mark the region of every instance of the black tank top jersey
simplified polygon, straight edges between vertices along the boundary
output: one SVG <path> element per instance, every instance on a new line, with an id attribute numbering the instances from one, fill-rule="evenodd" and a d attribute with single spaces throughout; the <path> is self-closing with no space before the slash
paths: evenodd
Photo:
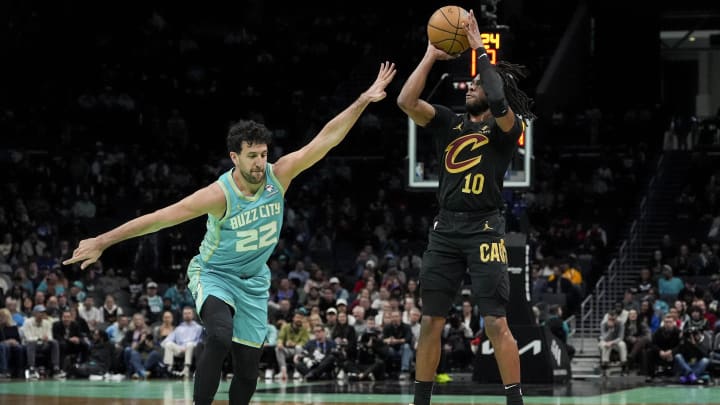
<path id="1" fill-rule="evenodd" d="M 472 122 L 467 114 L 458 115 L 447 107 L 439 105 L 433 105 L 436 111 L 435 115 L 425 128 L 433 137 L 437 155 L 439 160 L 439 186 L 437 194 L 440 208 L 453 211 L 472 211 L 483 212 L 503 209 L 504 203 L 501 195 L 504 175 L 510 163 L 517 146 L 517 142 L 524 129 L 524 122 L 518 116 L 512 129 L 504 134 L 496 124 L 494 118 L 483 122 Z"/>

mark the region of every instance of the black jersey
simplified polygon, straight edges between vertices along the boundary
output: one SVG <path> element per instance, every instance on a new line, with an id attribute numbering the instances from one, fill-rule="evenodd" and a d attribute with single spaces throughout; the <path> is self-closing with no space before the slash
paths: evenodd
<path id="1" fill-rule="evenodd" d="M 513 127 L 508 133 L 504 133 L 496 124 L 494 118 L 481 122 L 472 122 L 467 114 L 458 115 L 445 106 L 433 105 L 436 111 L 435 115 L 425 128 L 432 134 L 441 168 L 439 175 L 439 186 L 437 194 L 440 208 L 453 211 L 490 211 L 502 209 L 504 205 L 501 194 L 504 176 L 517 146 L 517 142 L 525 127 L 523 122 L 518 116 Z"/>

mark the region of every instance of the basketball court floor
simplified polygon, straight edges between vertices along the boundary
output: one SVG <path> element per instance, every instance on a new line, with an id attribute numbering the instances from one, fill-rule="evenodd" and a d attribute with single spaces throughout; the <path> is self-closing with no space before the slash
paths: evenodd
<path id="1" fill-rule="evenodd" d="M 191 404 L 193 381 L 162 380 L 113 382 L 109 381 L 70 380 L 64 381 L 47 380 L 33 381 L 13 380 L 0 383 L 0 404 L 5 405 L 62 405 L 109 404 L 114 405 L 137 404 Z M 645 385 L 641 377 L 611 377 L 606 379 L 578 380 L 564 386 L 524 386 L 525 404 L 638 405 L 692 404 L 720 405 L 720 386 L 687 386 L 668 384 Z M 299 404 L 409 404 L 412 400 L 411 382 L 386 381 L 341 383 L 335 381 L 307 383 L 281 383 L 261 381 L 252 402 L 257 404 L 264 403 L 276 405 Z M 498 384 L 486 385 L 465 381 L 436 385 L 433 404 L 505 404 L 502 388 Z M 216 403 L 227 403 L 228 382 L 222 381 L 216 399 Z"/>

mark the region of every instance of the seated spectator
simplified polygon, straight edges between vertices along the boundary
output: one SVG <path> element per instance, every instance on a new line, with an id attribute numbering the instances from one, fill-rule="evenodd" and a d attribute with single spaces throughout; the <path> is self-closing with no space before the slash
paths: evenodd
<path id="1" fill-rule="evenodd" d="M 639 302 L 636 296 L 636 292 L 632 289 L 629 289 L 625 291 L 622 302 L 622 308 L 627 311 L 629 311 L 633 309 L 637 311 L 640 307 Z"/>
<path id="2" fill-rule="evenodd" d="M 473 337 L 472 330 L 461 321 L 461 314 L 454 312 L 448 318 L 447 322 L 444 326 L 441 339 L 442 343 L 441 360 L 437 371 L 436 382 L 442 383 L 449 382 L 451 378 L 447 373 L 453 369 L 462 369 L 468 366 L 473 356 L 470 346 L 470 341 Z"/>
<path id="3" fill-rule="evenodd" d="M 280 330 L 278 337 L 276 348 L 276 360 L 280 370 L 279 375 L 275 376 L 283 381 L 287 380 L 287 359 L 293 359 L 295 355 L 300 354 L 304 345 L 309 341 L 309 330 L 304 326 L 305 320 L 305 316 L 302 312 L 298 310 L 293 317 L 292 323 L 285 324 Z M 297 374 L 293 375 L 294 378 L 301 378 L 300 373 L 296 370 Z"/>
<path id="4" fill-rule="evenodd" d="M 69 309 L 61 313 L 61 320 L 57 321 L 52 324 L 52 331 L 53 339 L 57 341 L 59 345 L 61 359 L 65 359 L 68 356 L 74 356 L 69 364 L 81 363 L 87 361 L 90 346 L 85 340 L 78 324 L 72 320 L 72 315 Z"/>
<path id="5" fill-rule="evenodd" d="M 337 325 L 333 329 L 331 337 L 336 342 L 337 352 L 337 358 L 338 362 L 343 364 L 348 361 L 355 361 L 357 352 L 357 336 L 354 327 L 348 324 L 348 315 L 341 311 L 337 316 Z M 343 371 L 346 367 L 342 367 Z"/>
<path id="6" fill-rule="evenodd" d="M 166 297 L 162 299 L 163 306 L 162 307 L 161 314 L 159 318 L 153 316 L 153 325 L 163 322 L 162 318 L 164 313 L 168 312 L 172 314 L 173 324 L 176 324 L 178 320 L 182 318 L 181 310 L 179 308 L 178 310 L 174 309 L 171 299 Z"/>
<path id="7" fill-rule="evenodd" d="M 708 310 L 705 301 L 702 299 L 696 299 L 692 305 L 699 308 L 704 317 L 708 322 L 708 328 L 711 330 L 715 330 L 718 323 L 718 319 L 715 313 L 717 310 L 717 300 L 714 306 L 716 310 Z"/>
<path id="8" fill-rule="evenodd" d="M 22 331 L 27 358 L 27 363 L 26 378 L 31 379 L 39 379 L 39 373 L 37 372 L 36 355 L 38 351 L 43 352 L 46 356 L 50 358 L 50 363 L 54 377 L 58 379 L 65 378 L 65 373 L 60 369 L 59 356 L 59 346 L 57 341 L 53 339 L 52 330 L 52 322 L 46 318 L 45 311 L 45 306 L 38 305 L 33 308 L 33 318 L 28 320 L 23 326 Z"/>
<path id="9" fill-rule="evenodd" d="M 355 320 L 354 316 L 350 313 L 348 313 L 348 304 L 347 300 L 341 298 L 336 300 L 336 309 L 338 310 L 338 314 L 343 313 L 347 314 L 348 318 L 348 323 L 352 326 L 354 326 L 355 322 Z"/>
<path id="10" fill-rule="evenodd" d="M 174 331 L 175 327 L 174 314 L 170 311 L 165 311 L 162 315 L 162 319 L 160 324 L 152 327 L 154 337 L 156 341 L 161 342 Z"/>
<path id="11" fill-rule="evenodd" d="M 564 294 L 566 303 L 565 308 L 568 316 L 574 314 L 579 307 L 581 300 L 579 288 L 571 283 L 568 279 L 562 276 L 562 270 L 557 264 L 552 267 L 553 274 L 548 279 L 544 293 L 545 294 Z"/>
<path id="12" fill-rule="evenodd" d="M 116 305 L 114 296 L 111 294 L 107 294 L 103 305 L 101 308 L 103 315 L 104 326 L 106 327 L 116 322 L 119 315 L 123 315 L 123 309 L 117 305 Z"/>
<path id="13" fill-rule="evenodd" d="M 153 281 L 149 281 L 146 286 L 146 294 L 139 299 L 141 299 L 144 297 L 147 301 L 149 312 L 146 316 L 148 317 L 148 322 L 151 324 L 160 319 L 163 309 L 163 298 L 157 294 L 158 284 Z"/>
<path id="14" fill-rule="evenodd" d="M 417 345 L 419 340 L 421 325 L 421 319 L 422 315 L 421 311 L 417 308 L 413 308 L 410 313 L 410 321 L 408 324 L 410 327 L 413 336 L 413 340 L 412 347 L 415 352 L 417 349 Z M 479 333 L 482 331 L 478 331 L 478 335 Z M 482 326 L 479 327 L 482 329 Z"/>
<path id="15" fill-rule="evenodd" d="M 390 372 L 395 371 L 394 364 L 399 359 L 399 377 L 401 380 L 409 378 L 410 366 L 414 356 L 413 350 L 411 346 L 413 339 L 409 325 L 402 323 L 400 311 L 394 310 L 389 315 L 389 323 L 383 326 L 382 334 L 384 342 L 387 348 L 386 366 Z"/>
<path id="16" fill-rule="evenodd" d="M 320 325 L 315 325 L 313 328 L 314 338 L 309 340 L 304 346 L 301 354 L 296 354 L 293 360 L 296 370 L 303 376 L 306 381 L 312 381 L 328 377 L 335 367 L 337 363 L 337 358 L 335 352 L 336 345 L 334 341 L 328 338 L 326 329 Z"/>
<path id="17" fill-rule="evenodd" d="M 628 358 L 628 368 L 633 368 L 641 362 L 641 357 L 645 352 L 647 346 L 650 342 L 651 338 L 651 333 L 649 328 L 639 317 L 637 310 L 631 309 L 628 313 L 628 317 L 624 325 L 625 333 L 625 342 L 629 351 Z"/>
<path id="18" fill-rule="evenodd" d="M 283 299 L 279 301 L 277 308 L 268 311 L 271 317 L 272 323 L 277 325 L 280 328 L 286 323 L 292 322 L 293 312 L 290 301 L 286 299 Z"/>
<path id="19" fill-rule="evenodd" d="M 14 376 L 18 376 L 23 366 L 23 354 L 24 348 L 21 343 L 21 339 L 20 330 L 11 316 L 10 311 L 5 307 L 0 310 L 0 374 L 2 378 Z"/>
<path id="20" fill-rule="evenodd" d="M 185 276 L 180 276 L 176 282 L 176 284 L 168 288 L 164 293 L 163 298 L 170 299 L 173 311 L 179 311 L 188 306 L 190 307 L 194 307 L 195 303 L 190 292 L 187 287 L 187 280 Z"/>
<path id="21" fill-rule="evenodd" d="M 340 280 L 336 277 L 330 277 L 330 287 L 335 295 L 336 300 L 342 299 L 346 301 L 350 298 L 350 294 L 347 289 L 340 284 Z"/>
<path id="22" fill-rule="evenodd" d="M 67 296 L 63 294 L 58 296 L 57 297 L 57 301 L 59 310 L 62 311 L 70 309 L 70 304 L 68 303 Z"/>
<path id="23" fill-rule="evenodd" d="M 87 296 L 84 301 L 83 304 L 78 307 L 78 312 L 79 316 L 83 318 L 87 323 L 91 331 L 93 331 L 99 327 L 102 327 L 104 322 L 103 315 L 103 311 L 99 308 L 94 305 L 94 298 L 91 296 Z"/>
<path id="24" fill-rule="evenodd" d="M 121 349 L 122 342 L 129 330 L 129 319 L 127 315 L 120 315 L 114 323 L 107 327 L 105 331 L 107 335 L 110 342 L 116 346 L 116 348 Z"/>
<path id="25" fill-rule="evenodd" d="M 336 308 L 332 307 L 326 310 L 325 315 L 325 321 L 324 325 L 328 334 L 328 336 L 332 336 L 334 329 L 337 325 L 338 312 Z"/>
<path id="26" fill-rule="evenodd" d="M 601 366 L 604 376 L 609 365 L 611 351 L 618 351 L 620 358 L 623 376 L 627 370 L 627 347 L 624 340 L 624 328 L 623 324 L 617 321 L 617 313 L 608 313 L 606 321 L 601 323 L 601 330 L 599 346 L 601 353 Z"/>
<path id="27" fill-rule="evenodd" d="M 562 307 L 556 304 L 548 306 L 548 317 L 544 320 L 543 325 L 547 326 L 552 333 L 565 345 L 569 358 L 572 359 L 575 353 L 575 348 L 567 342 L 570 332 L 570 327 L 566 321 L 562 317 Z"/>
<path id="28" fill-rule="evenodd" d="M 82 334 L 83 338 L 88 339 L 92 334 L 90 330 L 89 326 L 85 319 L 79 316 L 77 306 L 73 305 L 69 308 L 72 315 L 72 320 L 77 323 L 79 327 Z"/>
<path id="29" fill-rule="evenodd" d="M 310 274 L 305 268 L 305 263 L 299 260 L 295 265 L 294 269 L 288 273 L 288 279 L 290 280 L 295 279 L 299 280 L 298 286 L 304 286 L 306 281 L 310 278 Z"/>
<path id="30" fill-rule="evenodd" d="M 77 280 L 79 281 L 75 281 L 71 284 L 68 296 L 71 303 L 83 303 L 87 295 L 85 291 L 84 282 Z"/>
<path id="31" fill-rule="evenodd" d="M 405 296 L 403 303 L 402 312 L 402 319 L 403 323 L 409 324 L 410 320 L 410 313 L 412 309 L 416 308 L 415 299 L 410 296 Z M 467 322 L 471 321 L 472 317 L 468 318 L 463 317 L 463 322 Z M 472 306 L 471 308 L 470 307 L 472 313 Z"/>
<path id="32" fill-rule="evenodd" d="M 560 261 L 560 268 L 562 273 L 562 277 L 567 279 L 574 285 L 579 287 L 583 285 L 583 280 L 582 273 L 576 268 L 570 265 L 570 259 L 564 259 Z"/>
<path id="33" fill-rule="evenodd" d="M 647 353 L 647 364 L 648 368 L 646 371 L 647 381 L 650 382 L 654 379 L 657 373 L 658 366 L 662 366 L 664 370 L 670 368 L 674 365 L 674 355 L 677 351 L 679 347 L 681 334 L 674 317 L 670 314 L 666 314 L 663 318 L 662 326 L 653 334 L 652 341 Z"/>
<path id="34" fill-rule="evenodd" d="M 658 281 L 658 292 L 661 298 L 666 299 L 663 297 L 678 297 L 679 292 L 684 288 L 684 284 L 680 278 L 673 276 L 673 272 L 672 268 L 668 265 L 663 265 L 662 277 Z"/>
<path id="35" fill-rule="evenodd" d="M 361 306 L 355 306 L 352 311 L 352 315 L 355 320 L 353 326 L 358 336 L 362 335 L 365 331 L 366 327 L 365 308 Z"/>
<path id="36" fill-rule="evenodd" d="M 56 296 L 51 295 L 47 298 L 45 308 L 46 306 L 46 314 L 47 318 L 53 322 L 60 320 L 62 311 L 60 310 L 58 300 Z"/>
<path id="37" fill-rule="evenodd" d="M 161 342 L 161 346 L 164 350 L 164 363 L 170 371 L 174 362 L 174 357 L 180 355 L 184 355 L 184 362 L 183 370 L 181 375 L 185 378 L 190 377 L 190 369 L 193 363 L 193 357 L 194 349 L 201 340 L 203 329 L 194 319 L 194 311 L 192 307 L 186 306 L 183 310 L 183 321 Z"/>
<path id="38" fill-rule="evenodd" d="M 698 330 L 703 332 L 711 329 L 708 321 L 705 317 L 700 307 L 696 306 L 692 306 L 689 312 L 689 318 L 682 323 L 682 331 L 684 336 L 691 330 Z"/>
<path id="39" fill-rule="evenodd" d="M 702 331 L 691 327 L 683 336 L 680 346 L 674 357 L 675 361 L 680 373 L 680 382 L 684 384 L 695 384 L 699 378 L 710 379 L 705 375 L 705 371 L 710 362 L 709 358 L 712 348 L 712 344 Z"/>
<path id="40" fill-rule="evenodd" d="M 133 324 L 134 328 L 132 333 L 127 333 L 123 341 L 123 360 L 125 364 L 128 376 L 134 379 L 145 379 L 149 377 L 149 371 L 160 363 L 162 357 L 156 349 L 156 344 L 151 330 L 147 325 L 143 314 L 135 314 L 133 317 Z"/>
<path id="41" fill-rule="evenodd" d="M 94 331 L 87 361 L 82 362 L 73 366 L 70 374 L 75 377 L 86 378 L 92 375 L 103 376 L 111 371 L 115 354 L 116 347 L 113 343 L 109 341 L 107 333 L 101 329 Z"/>
<path id="42" fill-rule="evenodd" d="M 701 287 L 696 285 L 695 281 L 691 279 L 687 279 L 685 282 L 685 287 L 680 291 L 677 298 L 682 300 L 687 304 L 688 308 L 694 301 L 703 299 L 705 295 L 705 290 Z"/>
<path id="43" fill-rule="evenodd" d="M 59 280 L 58 270 L 50 271 L 45 279 L 43 279 L 37 287 L 36 291 L 41 291 L 49 296 L 56 296 L 65 293 L 65 287 Z"/>
<path id="44" fill-rule="evenodd" d="M 350 380 L 369 380 L 382 379 L 385 375 L 385 368 L 386 348 L 379 330 L 375 325 L 373 318 L 368 318 L 367 325 L 368 326 L 360 336 L 358 343 L 358 347 L 357 362 L 351 362 L 346 365 L 346 371 Z"/>
<path id="45" fill-rule="evenodd" d="M 5 306 L 9 311 L 13 320 L 17 326 L 21 327 L 25 321 L 25 317 L 18 310 L 18 301 L 11 297 L 6 297 Z"/>
<path id="46" fill-rule="evenodd" d="M 643 296 L 647 294 L 650 289 L 654 286 L 656 282 L 653 278 L 649 268 L 642 268 L 640 272 L 640 277 L 637 285 L 636 290 L 639 296 Z"/>
<path id="47" fill-rule="evenodd" d="M 273 301 L 279 304 L 280 301 L 284 300 L 288 300 L 292 307 L 296 307 L 298 302 L 298 294 L 296 290 L 292 286 L 288 278 L 281 278 L 277 290 L 272 298 Z"/>

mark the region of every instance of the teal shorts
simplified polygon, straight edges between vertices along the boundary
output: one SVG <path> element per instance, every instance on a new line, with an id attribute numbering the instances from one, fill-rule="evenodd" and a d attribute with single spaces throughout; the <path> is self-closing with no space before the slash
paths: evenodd
<path id="1" fill-rule="evenodd" d="M 187 272 L 189 281 L 188 287 L 192 294 L 195 301 L 196 313 L 201 314 L 202 306 L 207 298 L 211 295 L 223 301 L 233 308 L 234 313 L 233 322 L 233 342 L 257 348 L 261 348 L 266 339 L 268 319 L 267 318 L 267 305 L 269 297 L 270 277 L 270 272 L 266 265 L 257 275 L 242 278 L 235 275 L 217 272 L 203 268 L 196 258 L 190 261 Z"/>

